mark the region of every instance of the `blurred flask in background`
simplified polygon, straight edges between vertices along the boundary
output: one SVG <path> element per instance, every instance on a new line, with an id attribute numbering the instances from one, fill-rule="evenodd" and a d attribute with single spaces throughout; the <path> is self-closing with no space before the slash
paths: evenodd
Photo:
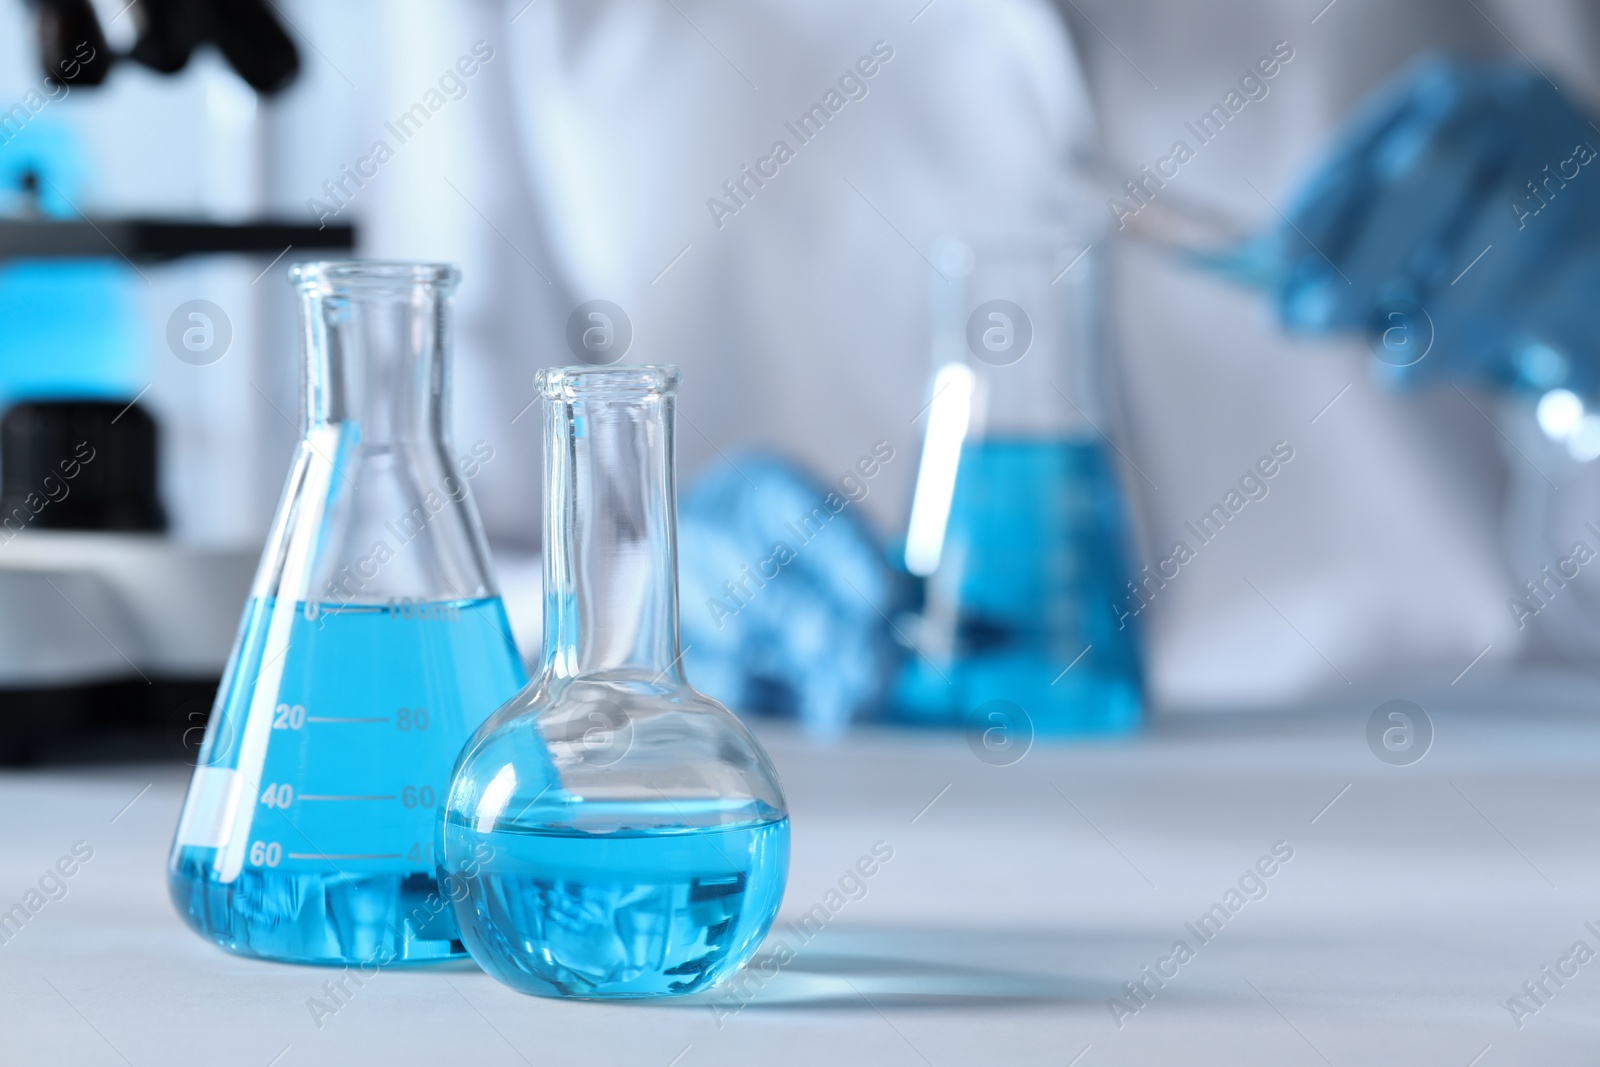
<path id="1" fill-rule="evenodd" d="M 1139 724 L 1143 697 L 1134 621 L 1112 607 L 1126 596 L 1125 507 L 1102 430 L 1109 428 L 1102 399 L 1098 263 L 1091 246 L 1031 237 L 941 241 L 932 251 L 932 398 L 923 415 L 924 443 L 903 551 L 904 568 L 921 583 L 920 605 L 898 618 L 895 631 L 909 647 L 891 698 L 896 719 L 933 725 L 1015 726 L 1018 714 L 1039 735 L 1122 733 Z"/>

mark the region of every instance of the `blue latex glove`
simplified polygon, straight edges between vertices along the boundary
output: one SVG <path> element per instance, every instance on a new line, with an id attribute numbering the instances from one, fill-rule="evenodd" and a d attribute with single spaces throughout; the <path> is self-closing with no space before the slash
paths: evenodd
<path id="1" fill-rule="evenodd" d="M 1429 57 L 1375 94 L 1359 111 L 1287 211 L 1291 222 L 1211 262 L 1211 266 L 1264 283 L 1273 293 L 1285 327 L 1308 332 L 1366 331 L 1374 351 L 1395 381 L 1447 380 L 1543 390 L 1560 385 L 1586 396 L 1600 395 L 1600 324 L 1590 309 L 1600 285 L 1600 132 L 1539 74 L 1517 65 Z"/>
<path id="2" fill-rule="evenodd" d="M 708 470 L 681 498 L 679 527 L 680 621 L 686 675 L 693 685 L 739 712 L 764 711 L 797 716 L 809 730 L 833 734 L 881 699 L 895 652 L 885 617 L 892 612 L 893 583 L 881 547 L 840 488 L 822 486 L 783 458 L 746 454 Z"/>

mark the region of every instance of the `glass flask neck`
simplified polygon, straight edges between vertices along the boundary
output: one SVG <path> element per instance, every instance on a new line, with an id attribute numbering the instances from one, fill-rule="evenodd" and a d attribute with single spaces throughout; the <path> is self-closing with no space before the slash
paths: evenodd
<path id="1" fill-rule="evenodd" d="M 580 368 L 542 370 L 538 380 L 545 407 L 546 446 L 545 585 L 546 672 L 558 677 L 605 675 L 639 681 L 681 683 L 677 598 L 675 455 L 675 397 L 678 375 L 672 367 Z"/>
<path id="2" fill-rule="evenodd" d="M 305 364 L 302 398 L 302 434 L 332 425 L 350 425 L 358 429 L 363 446 L 444 439 L 450 304 L 460 274 L 452 266 L 425 264 L 348 262 L 297 265 L 290 273 L 302 300 Z"/>
<path id="3" fill-rule="evenodd" d="M 1101 321 L 1100 236 L 1084 226 L 1079 231 L 1048 229 L 1026 234 L 992 234 L 970 240 L 944 238 L 931 249 L 932 360 L 937 380 L 932 387 L 947 418 L 957 416 L 967 439 L 994 437 L 1033 439 L 1094 438 L 1105 416 L 1101 376 L 1105 347 Z"/>
<path id="4" fill-rule="evenodd" d="M 447 411 L 452 296 L 460 274 L 448 265 L 350 261 L 298 264 L 289 273 L 300 297 L 303 351 L 302 438 L 257 581 L 257 595 L 303 599 L 312 611 L 379 606 L 409 610 L 417 604 L 442 604 L 450 612 L 464 603 L 496 595 L 469 482 L 495 454 L 488 441 L 475 441 L 468 451 L 456 452 L 450 440 Z"/>

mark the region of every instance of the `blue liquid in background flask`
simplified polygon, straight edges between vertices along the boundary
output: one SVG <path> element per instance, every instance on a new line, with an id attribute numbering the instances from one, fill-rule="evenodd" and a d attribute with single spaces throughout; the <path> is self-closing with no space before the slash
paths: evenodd
<path id="1" fill-rule="evenodd" d="M 452 764 L 467 736 L 526 680 L 490 570 L 484 540 L 468 486 L 491 452 L 482 442 L 461 453 L 451 448 L 444 416 L 449 356 L 448 307 L 459 274 L 453 267 L 419 264 L 329 263 L 297 265 L 290 273 L 300 295 L 305 353 L 302 436 L 183 808 L 169 864 L 169 888 L 179 912 L 195 930 L 233 952 L 278 960 L 319 964 L 420 962 L 463 956 L 464 950 L 437 880 L 437 824 Z"/>
<path id="2" fill-rule="evenodd" d="M 491 975 L 522 992 L 558 997 L 639 998 L 686 994 L 709 987 L 749 960 L 770 927 L 783 895 L 790 853 L 786 802 L 769 758 L 743 724 L 720 705 L 691 688 L 682 674 L 678 632 L 674 446 L 675 367 L 624 367 L 543 370 L 539 378 L 546 426 L 545 659 L 540 675 L 478 730 L 455 767 L 445 819 L 442 880 L 450 887 L 462 938 L 475 960 Z"/>
<path id="3" fill-rule="evenodd" d="M 1022 237 L 943 241 L 933 250 L 932 338 L 935 373 L 904 556 L 907 571 L 923 580 L 921 604 L 896 627 L 909 644 L 891 699 L 900 720 L 931 725 L 964 725 L 999 759 L 1036 735 L 1122 734 L 1138 726 L 1143 705 L 1136 613 L 1127 612 L 1126 511 L 1103 431 L 1110 428 L 1101 394 L 1097 258 L 1081 244 Z"/>

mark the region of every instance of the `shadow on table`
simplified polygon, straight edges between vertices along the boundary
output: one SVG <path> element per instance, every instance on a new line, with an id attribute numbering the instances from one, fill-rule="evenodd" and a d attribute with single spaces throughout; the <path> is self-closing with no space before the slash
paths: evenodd
<path id="1" fill-rule="evenodd" d="M 1064 969 L 1062 964 L 1084 948 L 1081 937 L 1061 932 L 1005 931 L 862 927 L 824 931 L 805 941 L 791 926 L 776 927 L 746 969 L 713 992 L 693 999 L 737 1003 L 749 1009 L 854 1008 L 870 1011 L 885 1008 L 990 1008 L 1003 1005 L 1061 1003 L 1100 1004 L 1119 989 L 1104 976 Z"/>

